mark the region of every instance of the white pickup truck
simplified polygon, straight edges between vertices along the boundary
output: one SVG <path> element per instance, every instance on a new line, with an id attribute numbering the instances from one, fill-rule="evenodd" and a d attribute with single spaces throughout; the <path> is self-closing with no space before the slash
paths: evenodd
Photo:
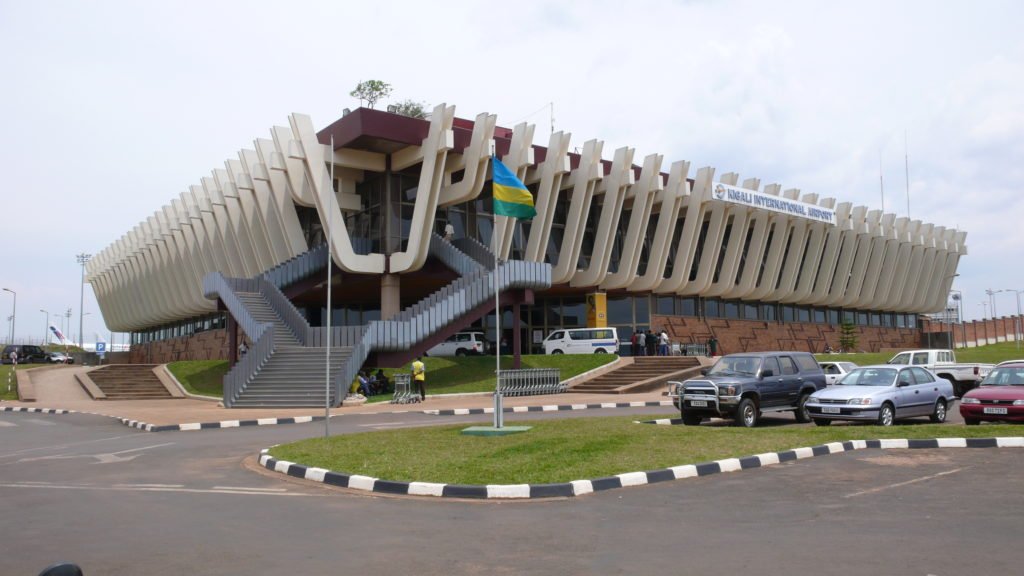
<path id="1" fill-rule="evenodd" d="M 961 397 L 968 391 L 976 387 L 989 373 L 994 368 L 994 364 L 957 364 L 953 351 L 946 349 L 921 349 L 901 352 L 889 360 L 887 364 L 895 364 L 921 366 L 931 371 L 939 377 L 949 381 L 953 384 L 955 396 Z"/>

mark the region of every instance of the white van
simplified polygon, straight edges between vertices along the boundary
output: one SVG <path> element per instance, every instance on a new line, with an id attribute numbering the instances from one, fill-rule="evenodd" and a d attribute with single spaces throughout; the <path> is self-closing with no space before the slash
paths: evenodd
<path id="1" fill-rule="evenodd" d="M 604 328 L 589 328 L 556 330 L 543 341 L 545 354 L 577 354 L 606 353 L 617 354 L 619 349 L 619 342 L 616 329 L 611 327 Z"/>
<path id="2" fill-rule="evenodd" d="M 487 353 L 490 347 L 483 333 L 481 332 L 460 332 L 445 340 L 445 341 L 431 348 L 427 352 L 427 356 L 454 356 L 481 355 Z"/>

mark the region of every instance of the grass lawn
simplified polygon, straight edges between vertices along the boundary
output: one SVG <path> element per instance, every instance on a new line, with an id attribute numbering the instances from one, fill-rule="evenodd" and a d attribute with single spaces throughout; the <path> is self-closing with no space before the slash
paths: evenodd
<path id="1" fill-rule="evenodd" d="M 609 417 L 520 422 L 534 427 L 529 432 L 501 437 L 461 436 L 465 424 L 436 427 L 380 431 L 306 440 L 273 448 L 270 453 L 277 458 L 336 471 L 398 481 L 480 484 L 552 483 L 603 477 L 620 473 L 656 469 L 856 439 L 1020 436 L 1024 427 L 1008 425 L 963 426 L 922 424 L 891 427 L 861 426 L 758 428 L 659 426 L 632 423 L 635 417 Z"/>
<path id="2" fill-rule="evenodd" d="M 206 361 L 181 361 L 168 364 L 168 368 L 188 392 L 194 394 L 218 397 L 223 396 L 222 380 L 228 369 L 228 362 L 224 360 L 208 360 Z"/>
<path id="3" fill-rule="evenodd" d="M 17 382 L 13 374 L 13 366 L 9 365 L 0 365 L 0 400 L 7 400 L 18 401 Z M 18 370 L 38 366 L 37 365 L 24 365 L 18 366 Z M 10 381 L 10 390 L 8 390 L 8 384 Z"/>
<path id="4" fill-rule="evenodd" d="M 460 393 L 493 391 L 495 387 L 495 358 L 491 356 L 470 356 L 468 357 L 430 357 L 422 358 L 426 367 L 427 394 L 435 394 Z M 588 354 L 586 355 L 522 355 L 522 368 L 560 368 L 562 381 L 615 360 L 618 356 L 606 354 Z M 411 363 L 400 368 L 394 369 L 385 368 L 384 373 L 392 380 L 395 373 L 410 373 Z M 512 356 L 501 356 L 502 369 L 512 369 Z M 390 400 L 391 395 L 381 395 L 369 398 L 370 403 Z M 367 369 L 371 373 L 375 373 L 376 369 Z"/>
<path id="5" fill-rule="evenodd" d="M 1024 349 L 1018 352 L 1016 343 L 1012 342 L 1001 343 L 971 348 L 962 348 L 954 351 L 958 362 L 969 363 L 988 363 L 995 364 L 1006 360 L 1024 358 Z M 820 361 L 850 361 L 862 366 L 874 364 L 884 364 L 897 353 L 853 353 L 851 354 L 815 354 L 816 358 Z"/>
<path id="6" fill-rule="evenodd" d="M 427 394 L 483 392 L 494 390 L 495 357 L 424 357 L 427 374 Z M 222 380 L 228 369 L 228 361 L 212 360 L 208 361 L 185 361 L 170 363 L 168 368 L 189 393 L 222 397 Z M 616 359 L 615 355 L 601 354 L 584 355 L 522 355 L 523 368 L 560 368 L 563 380 L 600 366 Z M 390 379 L 396 373 L 409 373 L 410 365 L 395 369 L 383 369 Z M 371 402 L 388 401 L 392 397 L 388 394 L 369 398 Z M 502 356 L 502 367 L 511 369 L 512 356 Z M 373 373 L 376 369 L 366 368 Z"/>

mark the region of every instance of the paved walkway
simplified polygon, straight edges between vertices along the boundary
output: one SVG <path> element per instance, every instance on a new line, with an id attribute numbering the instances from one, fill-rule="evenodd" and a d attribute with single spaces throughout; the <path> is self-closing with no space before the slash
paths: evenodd
<path id="1" fill-rule="evenodd" d="M 84 367 L 67 367 L 33 371 L 32 379 L 36 388 L 37 402 L 31 403 L 2 401 L 0 406 L 16 406 L 63 409 L 100 414 L 160 425 L 266 418 L 285 418 L 299 416 L 323 416 L 323 408 L 226 409 L 218 406 L 216 402 L 189 399 L 145 400 L 92 400 L 75 380 L 74 375 L 89 369 Z M 428 396 L 426 402 L 417 404 L 395 405 L 385 402 L 330 409 L 331 415 L 354 414 L 371 414 L 401 411 L 445 410 L 467 408 L 493 408 L 493 398 L 489 395 L 450 395 Z M 563 394 L 505 398 L 504 407 L 527 406 L 584 404 L 662 401 L 666 399 L 659 390 L 654 392 L 616 395 L 602 394 Z"/>

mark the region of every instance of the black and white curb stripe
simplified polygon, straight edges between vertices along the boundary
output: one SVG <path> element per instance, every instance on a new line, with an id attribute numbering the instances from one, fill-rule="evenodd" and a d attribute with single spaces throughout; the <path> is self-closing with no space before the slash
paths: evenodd
<path id="1" fill-rule="evenodd" d="M 635 402 L 609 403 L 554 405 L 508 407 L 503 409 L 503 413 L 551 412 L 596 409 L 631 408 L 642 407 L 658 407 L 673 406 L 673 401 L 637 401 Z M 466 409 L 424 410 L 423 414 L 443 416 L 493 414 L 494 408 L 473 408 Z"/>
<path id="2" fill-rule="evenodd" d="M 181 431 L 233 428 L 253 426 L 263 426 L 306 423 L 324 420 L 324 416 L 300 416 L 296 417 L 251 419 L 247 420 L 234 420 L 214 422 L 173 424 L 169 425 L 155 425 L 130 419 L 118 418 L 121 422 L 127 426 L 150 432 Z"/>
<path id="3" fill-rule="evenodd" d="M 0 412 L 23 412 L 32 413 L 55 414 L 66 414 L 77 413 L 72 410 L 45 408 L 26 407 L 16 406 L 4 406 L 0 408 Z"/>
<path id="4" fill-rule="evenodd" d="M 295 477 L 340 487 L 384 494 L 479 499 L 533 499 L 559 497 L 573 497 L 606 490 L 757 468 L 813 457 L 864 449 L 992 448 L 1024 448 L 1024 437 L 1004 437 L 1000 438 L 957 438 L 857 440 L 833 443 L 741 458 L 733 458 L 692 465 L 683 465 L 660 470 L 625 473 L 603 478 L 548 484 L 482 485 L 465 485 L 421 482 L 399 482 L 359 475 L 351 475 L 273 458 L 267 449 L 261 450 L 259 464 L 269 470 Z"/>

